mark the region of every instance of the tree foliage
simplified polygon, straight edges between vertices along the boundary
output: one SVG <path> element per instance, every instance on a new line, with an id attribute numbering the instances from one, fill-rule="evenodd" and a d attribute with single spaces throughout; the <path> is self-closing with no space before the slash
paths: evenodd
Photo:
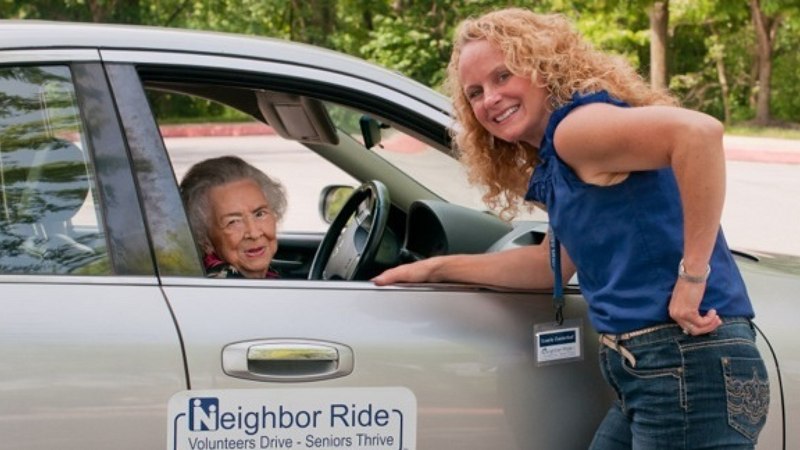
<path id="1" fill-rule="evenodd" d="M 654 0 L 475 0 L 455 1 L 433 0 L 61 0 L 0 0 L 0 17 L 6 18 L 143 24 L 159 26 L 204 29 L 283 38 L 330 48 L 367 59 L 405 74 L 427 85 L 438 87 L 443 80 L 454 28 L 465 17 L 505 6 L 523 6 L 542 12 L 562 13 L 575 20 L 577 28 L 599 48 L 625 56 L 646 77 L 650 77 L 650 14 L 655 3 L 667 3 L 669 10 L 666 55 L 667 84 L 688 105 L 727 121 L 742 121 L 755 119 L 766 82 L 769 117 L 787 122 L 800 122 L 800 57 L 796 50 L 800 45 L 800 7 L 795 0 L 671 0 L 667 2 Z M 763 57 L 759 62 L 759 38 L 751 9 L 755 2 L 770 26 L 770 79 L 765 81 Z"/>

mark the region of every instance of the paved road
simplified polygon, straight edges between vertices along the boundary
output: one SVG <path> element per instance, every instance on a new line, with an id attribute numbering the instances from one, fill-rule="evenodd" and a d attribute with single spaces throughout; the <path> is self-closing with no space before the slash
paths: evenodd
<path id="1" fill-rule="evenodd" d="M 732 136 L 729 135 L 724 137 L 724 146 L 728 160 L 769 163 L 790 164 L 800 164 L 800 140 L 771 138 L 754 137 Z"/>
<path id="2" fill-rule="evenodd" d="M 724 138 L 727 160 L 727 197 L 722 220 L 723 228 L 730 243 L 735 247 L 795 255 L 800 255 L 800 237 L 798 233 L 800 222 L 800 140 L 730 136 Z"/>

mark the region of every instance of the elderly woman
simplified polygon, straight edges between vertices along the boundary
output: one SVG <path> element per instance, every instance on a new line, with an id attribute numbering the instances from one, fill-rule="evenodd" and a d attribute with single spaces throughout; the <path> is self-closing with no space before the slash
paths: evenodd
<path id="1" fill-rule="evenodd" d="M 283 186 L 256 168 L 236 156 L 223 156 L 202 161 L 192 166 L 181 182 L 181 194 L 187 209 L 190 223 L 196 240 L 204 253 L 203 261 L 208 276 L 214 278 L 274 278 L 279 275 L 270 268 L 270 263 L 277 250 L 277 223 L 281 220 L 287 204 Z"/>

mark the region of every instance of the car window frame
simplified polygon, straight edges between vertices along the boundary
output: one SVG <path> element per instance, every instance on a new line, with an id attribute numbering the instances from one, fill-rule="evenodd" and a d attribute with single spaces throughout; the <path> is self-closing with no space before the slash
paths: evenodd
<path id="1" fill-rule="evenodd" d="M 260 73 L 247 66 L 251 61 L 242 61 L 238 58 L 211 56 L 200 58 L 195 55 L 172 56 L 171 64 L 164 64 L 162 53 L 145 51 L 131 52 L 111 51 L 113 61 L 105 64 L 128 142 L 145 211 L 144 215 L 149 225 L 151 243 L 170 241 L 153 221 L 163 219 L 164 208 L 151 201 L 159 197 L 172 199 L 168 203 L 177 206 L 180 196 L 167 151 L 145 94 L 145 80 L 179 80 L 187 83 L 194 77 L 203 84 L 215 84 L 252 89 L 270 88 L 278 91 L 310 96 L 367 112 L 398 125 L 398 129 L 405 132 L 411 131 L 424 140 L 434 142 L 439 149 L 445 149 L 441 141 L 450 138 L 446 127 L 422 114 L 376 95 L 373 89 L 346 87 L 332 84 L 329 79 L 320 79 L 323 71 L 313 69 L 314 78 L 304 78 L 284 66 L 274 72 Z M 184 245 L 186 251 L 177 257 L 181 262 L 175 264 L 175 254 L 171 261 L 160 249 L 159 244 L 152 244 L 159 276 L 196 277 L 203 273 L 197 247 Z M 167 208 L 174 231 L 183 236 L 191 233 L 183 204 L 179 207 Z M 407 197 L 439 198 L 417 182 L 413 182 L 421 187 L 412 193 L 402 193 Z M 326 153 L 322 145 L 306 144 L 311 150 L 336 164 Z M 390 164 L 370 151 L 364 155 L 375 159 L 388 168 Z M 144 171 L 157 171 L 158 176 L 145 175 Z M 282 65 L 270 63 L 265 66 L 274 69 Z M 170 181 L 168 183 L 152 183 L 153 179 Z M 120 62 L 119 54 L 124 54 L 128 61 Z M 434 114 L 443 115 L 429 106 L 425 106 Z M 372 88 L 376 87 L 361 80 L 361 84 Z M 366 177 L 351 173 L 358 180 Z M 309 70 L 300 70 L 307 75 Z M 394 92 L 395 97 L 403 94 Z M 402 96 L 411 101 L 415 99 Z"/>
<path id="2" fill-rule="evenodd" d="M 143 215 L 147 224 L 156 268 L 159 276 L 177 276 L 200 277 L 204 275 L 198 250 L 195 243 L 168 154 L 136 69 L 134 65 L 113 63 L 105 65 L 130 153 L 138 188 L 144 206 Z"/>
<path id="3" fill-rule="evenodd" d="M 104 68 L 99 62 L 70 63 L 76 86 L 76 94 L 82 117 L 86 127 L 86 136 L 97 182 L 103 220 L 105 225 L 110 257 L 115 275 L 142 276 L 155 276 L 155 269 L 138 194 L 133 177 L 133 171 L 125 141 Z"/>

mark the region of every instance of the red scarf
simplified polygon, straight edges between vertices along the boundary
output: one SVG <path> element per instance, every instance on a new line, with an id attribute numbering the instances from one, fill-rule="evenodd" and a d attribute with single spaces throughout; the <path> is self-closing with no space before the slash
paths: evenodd
<path id="1" fill-rule="evenodd" d="M 214 251 L 210 253 L 206 253 L 203 258 L 203 264 L 206 271 L 209 271 L 218 267 L 221 265 L 226 265 L 230 266 L 230 270 L 235 272 L 239 276 L 243 277 L 239 271 L 231 265 L 219 257 Z M 264 278 L 269 279 L 280 278 L 280 275 L 270 267 L 267 272 Z"/>

